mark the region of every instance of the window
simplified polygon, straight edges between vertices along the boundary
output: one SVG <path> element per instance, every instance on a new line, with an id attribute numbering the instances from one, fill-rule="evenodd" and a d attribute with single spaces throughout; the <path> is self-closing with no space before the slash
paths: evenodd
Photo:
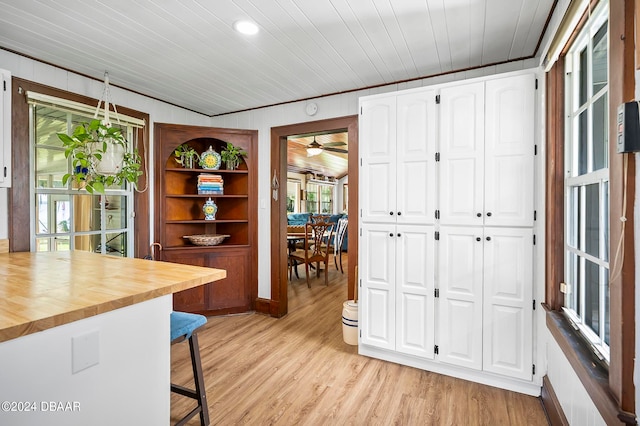
<path id="1" fill-rule="evenodd" d="M 288 179 L 287 182 L 287 213 L 300 213 L 300 202 L 301 184 L 300 180 Z"/>
<path id="2" fill-rule="evenodd" d="M 565 172 L 565 281 L 567 285 L 565 295 L 565 312 L 601 356 L 609 360 L 609 202 L 608 115 L 608 35 L 607 10 L 600 8 L 600 13 L 592 18 L 583 29 L 569 50 L 565 62 L 566 71 Z"/>
<path id="3" fill-rule="evenodd" d="M 307 182 L 306 187 L 306 211 L 315 214 L 333 214 L 333 196 L 335 185 L 331 184 L 325 184 L 314 182 Z"/>
<path id="4" fill-rule="evenodd" d="M 62 177 L 70 171 L 71 161 L 65 157 L 62 143 L 56 133 L 70 133 L 80 122 L 92 120 L 93 116 L 89 108 L 65 100 L 29 93 L 29 99 L 31 162 L 33 166 L 30 188 L 32 204 L 31 251 L 57 251 L 82 250 L 117 256 L 131 256 L 133 252 L 133 231 L 134 227 L 133 210 L 133 188 L 127 186 L 106 188 L 105 194 L 92 194 L 72 187 L 72 181 L 63 186 Z M 120 116 L 120 122 L 112 125 L 120 127 L 133 147 L 137 133 L 135 129 L 137 120 L 123 120 Z"/>

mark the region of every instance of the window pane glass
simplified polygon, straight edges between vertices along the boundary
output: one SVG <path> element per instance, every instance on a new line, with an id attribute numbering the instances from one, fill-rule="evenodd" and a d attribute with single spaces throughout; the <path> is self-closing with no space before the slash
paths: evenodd
<path id="1" fill-rule="evenodd" d="M 35 251 L 40 252 L 46 252 L 50 251 L 50 239 L 48 238 L 37 238 L 36 241 L 36 246 Z"/>
<path id="2" fill-rule="evenodd" d="M 594 94 L 606 86 L 608 78 L 607 61 L 607 46 L 608 42 L 607 31 L 607 22 L 597 32 L 593 39 L 592 69 L 593 91 Z"/>
<path id="3" fill-rule="evenodd" d="M 64 155 L 64 151 L 50 148 L 37 148 L 35 152 L 36 170 L 36 187 L 41 188 L 63 188 L 62 181 L 62 177 L 68 172 L 68 162 Z"/>
<path id="4" fill-rule="evenodd" d="M 598 183 L 585 186 L 585 210 L 584 214 L 585 218 L 585 252 L 599 258 L 600 232 L 600 210 L 599 187 Z"/>
<path id="5" fill-rule="evenodd" d="M 571 187 L 569 190 L 567 208 L 567 243 L 570 247 L 579 248 L 579 235 L 580 217 L 579 213 L 580 199 L 580 188 L 576 187 Z"/>
<path id="6" fill-rule="evenodd" d="M 49 195 L 44 194 L 40 194 L 36 196 L 37 200 L 37 207 L 35 212 L 36 216 L 36 234 L 47 234 L 52 232 L 50 229 L 49 221 L 50 216 L 49 207 L 51 205 Z"/>
<path id="7" fill-rule="evenodd" d="M 98 205 L 94 200 L 97 200 L 98 196 L 88 195 L 73 195 L 73 202 L 74 212 L 72 220 L 73 225 L 72 229 L 76 232 L 80 232 L 98 230 L 100 229 L 100 209 L 93 206 Z"/>
<path id="8" fill-rule="evenodd" d="M 575 253 L 569 252 L 567 258 L 567 284 L 569 284 L 570 292 L 565 295 L 565 306 L 570 309 L 577 311 L 577 306 L 576 299 L 577 291 L 579 284 L 579 279 L 578 281 L 579 273 L 578 266 L 577 257 Z"/>
<path id="9" fill-rule="evenodd" d="M 605 269 L 604 278 L 604 321 L 604 340 L 607 345 L 609 345 L 610 329 L 610 321 L 609 288 L 609 271 Z"/>
<path id="10" fill-rule="evenodd" d="M 603 185 L 603 189 L 604 207 L 603 216 L 604 230 L 603 228 L 604 240 L 603 242 L 604 246 L 604 252 L 603 259 L 608 262 L 610 254 L 609 249 L 609 183 L 607 180 Z"/>
<path id="11" fill-rule="evenodd" d="M 92 235 L 76 235 L 74 239 L 75 249 L 76 250 L 95 252 L 100 252 L 100 242 L 101 238 L 99 234 Z"/>
<path id="12" fill-rule="evenodd" d="M 608 167 L 608 121 L 607 98 L 606 94 L 599 98 L 593 105 L 592 137 L 593 145 L 593 171 Z"/>
<path id="13" fill-rule="evenodd" d="M 70 201 L 68 195 L 52 195 L 51 198 L 53 202 L 54 210 L 54 216 L 55 220 L 56 228 L 53 232 L 60 233 L 69 233 L 71 221 L 70 220 Z"/>
<path id="14" fill-rule="evenodd" d="M 588 161 L 588 117 L 587 110 L 585 110 L 579 115 L 578 122 L 578 129 L 577 152 L 577 165 L 578 171 L 577 175 L 583 175 L 587 173 Z"/>
<path id="15" fill-rule="evenodd" d="M 69 251 L 70 249 L 70 240 L 68 236 L 65 236 L 61 237 L 56 237 L 53 239 L 54 245 L 53 251 Z"/>
<path id="16" fill-rule="evenodd" d="M 121 257 L 126 257 L 126 233 L 106 233 L 106 242 L 105 253 L 111 255 Z"/>
<path id="17" fill-rule="evenodd" d="M 105 200 L 105 225 L 106 229 L 121 229 L 126 228 L 126 196 L 120 196 L 110 195 L 101 197 L 100 198 Z"/>
<path id="18" fill-rule="evenodd" d="M 597 334 L 599 334 L 600 326 L 599 322 L 600 300 L 600 289 L 599 285 L 600 279 L 599 269 L 598 265 L 585 259 L 585 294 L 584 319 L 584 323 L 592 329 Z"/>
<path id="19" fill-rule="evenodd" d="M 67 114 L 68 113 L 51 108 L 42 106 L 37 106 L 35 112 L 35 119 L 34 140 L 37 145 L 46 145 L 54 147 L 63 147 L 62 143 L 57 136 L 57 133 L 67 133 Z"/>
<path id="20" fill-rule="evenodd" d="M 580 53 L 580 58 L 579 56 L 580 64 L 579 79 L 578 83 L 579 99 L 579 106 L 583 105 L 586 101 L 588 96 L 588 55 L 587 50 L 585 47 Z"/>

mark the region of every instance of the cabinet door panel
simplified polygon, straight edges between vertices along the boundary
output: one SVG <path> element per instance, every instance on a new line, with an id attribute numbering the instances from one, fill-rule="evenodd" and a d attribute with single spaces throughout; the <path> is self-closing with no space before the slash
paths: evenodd
<path id="1" fill-rule="evenodd" d="M 482 366 L 482 269 L 483 255 L 482 228 L 463 228 L 442 226 L 440 230 L 438 269 L 440 279 L 439 332 L 439 358 L 444 362 L 480 370 Z"/>
<path id="2" fill-rule="evenodd" d="M 362 142 L 359 148 L 361 155 L 361 181 L 367 183 L 361 187 L 359 204 L 362 209 L 362 222 L 395 222 L 396 198 L 396 96 L 365 101 L 361 103 L 362 112 L 359 127 Z"/>
<path id="3" fill-rule="evenodd" d="M 533 299 L 533 270 L 532 266 L 533 252 L 533 233 L 531 229 L 485 228 L 484 251 L 485 255 L 484 278 L 484 319 L 485 331 L 483 349 L 484 370 L 527 380 L 531 380 L 532 353 Z"/>
<path id="4" fill-rule="evenodd" d="M 483 199 L 484 173 L 484 83 L 476 83 L 441 89 L 440 144 L 440 204 L 441 224 L 483 225 L 484 211 Z"/>
<path id="5" fill-rule="evenodd" d="M 486 169 L 485 180 L 485 225 L 514 226 L 533 226 L 534 157 L 535 77 L 532 73 L 513 77 L 491 80 L 486 83 L 486 121 L 485 154 Z"/>
<path id="6" fill-rule="evenodd" d="M 434 228 L 430 226 L 405 226 L 397 225 L 397 260 L 398 268 L 396 276 L 396 316 L 397 320 L 396 337 L 396 351 L 430 359 L 434 357 L 434 283 Z"/>
<path id="7" fill-rule="evenodd" d="M 418 224 L 432 224 L 435 220 L 435 161 L 436 125 L 435 90 L 427 90 L 398 96 L 397 101 L 398 116 L 397 121 L 397 212 L 397 223 Z"/>
<path id="8" fill-rule="evenodd" d="M 359 306 L 360 319 L 361 343 L 387 349 L 395 349 L 395 254 L 395 238 L 394 230 L 395 226 L 382 224 L 363 224 L 359 257 L 361 285 L 360 301 Z"/>

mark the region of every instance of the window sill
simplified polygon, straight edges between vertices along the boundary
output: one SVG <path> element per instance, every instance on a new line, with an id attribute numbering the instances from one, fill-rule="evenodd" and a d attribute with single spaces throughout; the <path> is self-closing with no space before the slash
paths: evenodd
<path id="1" fill-rule="evenodd" d="M 600 364 L 598 360 L 573 328 L 562 312 L 550 310 L 548 306 L 543 304 L 546 311 L 546 321 L 547 327 L 567 358 L 605 422 L 609 424 L 618 424 L 623 423 L 631 425 L 636 425 L 635 416 L 620 410 L 617 403 L 609 391 L 608 371 Z"/>

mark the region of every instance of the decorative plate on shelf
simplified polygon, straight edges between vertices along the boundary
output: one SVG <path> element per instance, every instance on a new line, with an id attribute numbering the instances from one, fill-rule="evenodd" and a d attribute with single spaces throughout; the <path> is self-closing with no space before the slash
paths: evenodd
<path id="1" fill-rule="evenodd" d="M 211 145 L 206 151 L 201 154 L 201 165 L 203 169 L 216 170 L 220 168 L 221 162 L 221 155 L 214 150 Z"/>
<path id="2" fill-rule="evenodd" d="M 192 244 L 202 246 L 212 246 L 220 244 L 224 239 L 230 237 L 230 235 L 218 234 L 200 234 L 198 235 L 189 235 L 182 237 L 188 239 Z"/>

